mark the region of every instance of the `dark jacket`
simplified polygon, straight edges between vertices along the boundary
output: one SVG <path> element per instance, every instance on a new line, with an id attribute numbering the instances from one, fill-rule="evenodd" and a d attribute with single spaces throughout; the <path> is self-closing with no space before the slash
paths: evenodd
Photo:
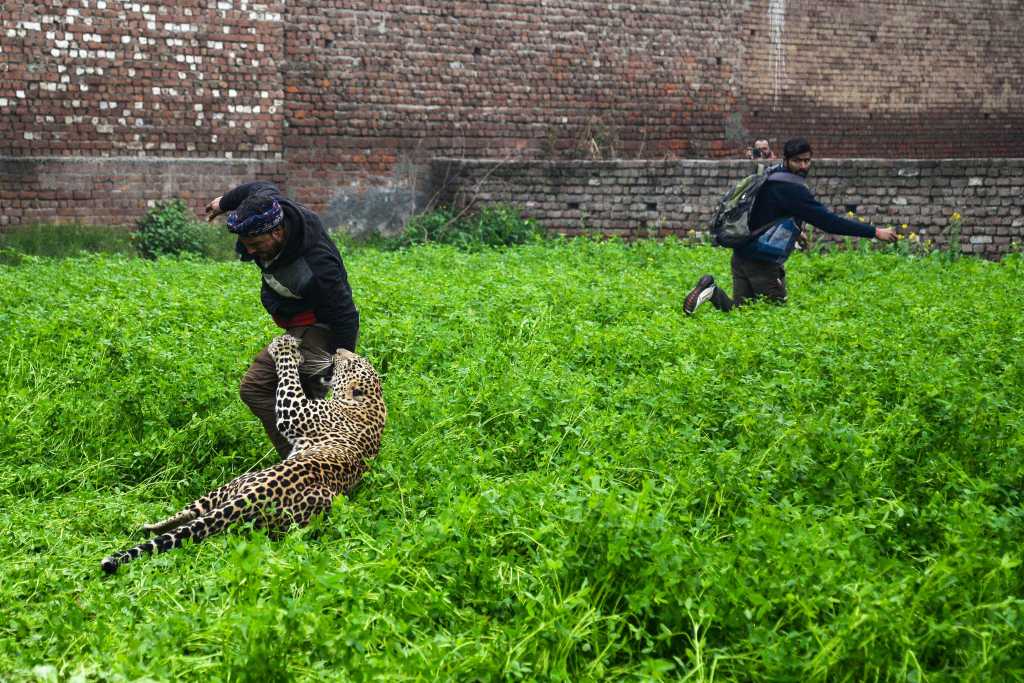
<path id="1" fill-rule="evenodd" d="M 752 231 L 783 218 L 791 217 L 801 222 L 808 223 L 829 233 L 859 237 L 874 238 L 875 228 L 871 225 L 844 218 L 830 211 L 815 199 L 811 191 L 804 185 L 786 182 L 769 182 L 764 184 L 759 191 L 750 215 L 749 223 Z M 748 255 L 746 246 L 735 250 L 742 256 Z M 769 174 L 782 170 L 781 165 L 767 170 Z"/>
<path id="2" fill-rule="evenodd" d="M 240 242 L 236 242 L 236 249 L 242 261 L 253 261 L 262 271 L 261 301 L 279 326 L 286 328 L 304 324 L 321 323 L 329 327 L 336 336 L 344 338 L 358 322 L 358 315 L 340 253 L 324 229 L 318 216 L 307 208 L 284 197 L 274 184 L 258 181 L 237 186 L 221 198 L 220 207 L 225 212 L 235 210 L 245 198 L 255 193 L 266 194 L 277 199 L 282 208 L 286 230 L 286 241 L 280 253 L 270 263 L 263 263 L 248 254 Z"/>

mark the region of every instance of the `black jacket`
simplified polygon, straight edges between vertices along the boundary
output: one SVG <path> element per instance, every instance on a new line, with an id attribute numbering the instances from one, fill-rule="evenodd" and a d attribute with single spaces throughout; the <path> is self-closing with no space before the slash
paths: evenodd
<path id="1" fill-rule="evenodd" d="M 258 193 L 274 197 L 282 207 L 286 232 L 286 242 L 281 251 L 271 262 L 265 264 L 248 254 L 240 242 L 236 242 L 236 249 L 242 261 L 253 261 L 262 271 L 261 301 L 279 326 L 290 327 L 287 323 L 298 318 L 308 319 L 310 311 L 317 322 L 327 325 L 336 336 L 344 338 L 358 323 L 358 312 L 353 300 L 344 265 L 338 249 L 324 229 L 318 216 L 307 208 L 284 197 L 274 184 L 258 181 L 237 186 L 221 197 L 220 206 L 224 212 L 235 210 L 247 196 Z"/>
<path id="2" fill-rule="evenodd" d="M 818 201 L 806 186 L 793 183 L 779 182 L 766 182 L 759 191 L 750 215 L 749 223 L 752 231 L 782 218 L 791 217 L 831 233 L 860 237 L 874 237 L 875 231 L 874 226 L 844 218 L 831 212 Z M 767 172 L 771 173 L 782 168 L 777 167 Z"/>

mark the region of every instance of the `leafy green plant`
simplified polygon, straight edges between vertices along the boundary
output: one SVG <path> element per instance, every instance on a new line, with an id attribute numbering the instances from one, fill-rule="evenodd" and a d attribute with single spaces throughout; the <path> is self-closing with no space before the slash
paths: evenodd
<path id="1" fill-rule="evenodd" d="M 180 206 L 165 210 L 153 209 L 162 215 L 151 222 L 146 218 L 148 228 L 145 235 L 114 226 L 79 224 L 44 223 L 13 227 L 0 234 L 0 263 L 11 265 L 21 262 L 26 255 L 53 258 L 67 258 L 85 253 L 128 254 L 140 253 L 149 257 L 157 253 L 196 253 L 215 260 L 231 260 L 235 258 L 234 237 L 225 231 L 213 229 L 195 220 Z M 183 226 L 187 237 L 185 244 L 188 248 L 177 251 L 166 251 L 168 242 L 156 239 L 155 232 L 170 233 L 169 241 L 173 244 L 175 227 Z M 174 249 L 182 248 L 180 243 Z M 161 227 L 154 227 L 159 222 Z"/>
<path id="2" fill-rule="evenodd" d="M 142 257 L 152 259 L 162 255 L 172 255 L 186 253 L 203 255 L 202 225 L 197 222 L 184 202 L 180 198 L 158 203 L 138 221 L 135 232 L 131 235 L 133 244 Z"/>
<path id="3" fill-rule="evenodd" d="M 7 247 L 0 247 L 0 265 L 18 265 L 25 261 L 25 254 L 18 249 Z"/>
<path id="4" fill-rule="evenodd" d="M 401 236 L 386 243 L 386 247 L 397 248 L 430 243 L 453 245 L 461 249 L 474 250 L 489 246 L 509 246 L 523 244 L 541 238 L 542 231 L 535 221 L 523 217 L 514 209 L 504 206 L 492 206 L 468 215 L 454 214 L 447 208 L 413 216 L 408 222 Z"/>
<path id="5" fill-rule="evenodd" d="M 962 217 L 959 211 L 954 211 L 951 215 L 947 226 L 945 230 L 948 240 L 948 246 L 946 252 L 947 260 L 956 260 L 961 256 L 962 250 L 961 242 L 962 224 Z"/>

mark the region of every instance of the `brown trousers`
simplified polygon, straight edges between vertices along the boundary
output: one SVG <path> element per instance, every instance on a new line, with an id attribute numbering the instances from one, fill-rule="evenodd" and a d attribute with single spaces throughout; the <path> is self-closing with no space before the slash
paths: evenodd
<path id="1" fill-rule="evenodd" d="M 278 379 L 275 362 L 265 346 L 253 360 L 242 380 L 239 391 L 242 400 L 262 423 L 272 443 L 283 459 L 289 455 L 291 446 L 287 440 L 276 428 L 275 402 Z M 302 340 L 300 351 L 310 350 L 328 354 L 339 345 L 329 330 L 320 326 L 288 328 L 285 332 Z M 301 383 L 306 395 L 311 398 L 325 398 L 329 387 L 319 376 L 300 375 Z"/>

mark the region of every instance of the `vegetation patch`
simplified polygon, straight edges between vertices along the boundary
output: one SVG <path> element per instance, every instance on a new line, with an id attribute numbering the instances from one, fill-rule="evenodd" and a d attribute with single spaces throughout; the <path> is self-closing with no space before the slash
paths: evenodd
<path id="1" fill-rule="evenodd" d="M 360 487 L 314 527 L 271 541 L 262 532 L 234 533 L 133 563 L 107 579 L 98 568 L 104 554 L 136 542 L 141 524 L 164 517 L 219 484 L 276 458 L 260 426 L 237 397 L 238 382 L 253 355 L 277 332 L 259 305 L 257 269 L 241 263 L 94 255 L 0 266 L 0 598 L 0 677 L 11 680 L 389 680 L 688 679 L 708 681 L 1014 680 L 1024 677 L 1024 449 L 1023 258 L 985 261 L 849 252 L 791 258 L 789 305 L 758 305 L 725 316 L 707 306 L 686 319 L 681 300 L 701 273 L 728 274 L 728 251 L 663 242 L 576 241 L 472 252 L 444 245 L 344 254 L 363 322 L 359 348 L 381 372 L 390 414 L 380 455 Z"/>
<path id="2" fill-rule="evenodd" d="M 129 231 L 124 228 L 78 224 L 55 224 L 48 223 L 9 227 L 7 232 L 0 233 L 0 264 L 19 264 L 25 255 L 61 258 L 79 255 L 83 252 L 92 253 L 110 253 L 131 254 L 132 250 Z"/>
<path id="3" fill-rule="evenodd" d="M 214 226 L 198 221 L 184 202 L 180 198 L 159 203 L 147 212 L 138 222 L 130 240 L 142 257 L 152 259 L 159 256 L 186 254 L 210 258 L 232 258 L 235 254 L 234 249 L 235 237 L 223 229 L 219 222 Z"/>
<path id="4" fill-rule="evenodd" d="M 534 219 L 523 218 L 515 208 L 502 205 L 484 207 L 476 211 L 455 212 L 447 207 L 413 216 L 407 223 L 402 233 L 398 237 L 381 239 L 378 246 L 388 249 L 398 249 L 415 245 L 434 244 L 451 245 L 463 250 L 475 251 L 488 247 L 514 246 L 538 241 L 544 236 L 544 231 Z"/>

